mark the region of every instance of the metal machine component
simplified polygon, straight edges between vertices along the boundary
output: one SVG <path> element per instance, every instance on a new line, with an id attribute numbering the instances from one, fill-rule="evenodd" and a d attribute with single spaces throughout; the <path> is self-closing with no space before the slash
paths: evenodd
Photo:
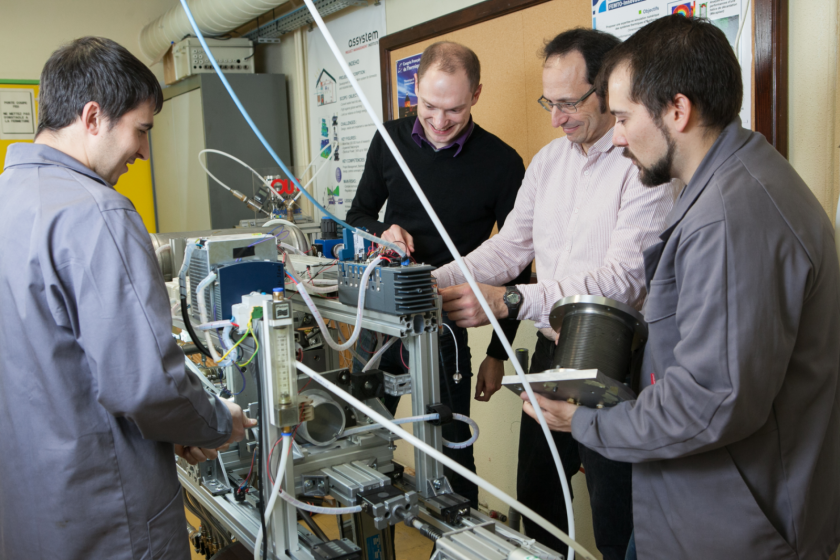
<path id="1" fill-rule="evenodd" d="M 496 530 L 497 526 L 494 522 L 489 522 L 446 533 L 437 540 L 432 560 L 565 560 L 563 556 L 538 545 L 532 540 L 528 542 L 513 542 L 499 535 Z"/>
<path id="2" fill-rule="evenodd" d="M 385 390 L 382 370 L 372 369 L 367 371 L 351 372 L 351 394 L 362 401 L 373 398 L 383 398 Z"/>
<path id="3" fill-rule="evenodd" d="M 633 400 L 637 397 L 625 384 L 616 381 L 598 370 L 552 369 L 544 372 L 526 375 L 533 391 L 553 400 L 566 400 L 572 403 L 594 408 L 600 408 L 612 406 L 626 400 Z M 525 390 L 518 377 L 514 376 L 506 376 L 502 381 L 502 385 L 518 395 Z"/>
<path id="4" fill-rule="evenodd" d="M 549 318 L 552 328 L 559 333 L 558 345 L 554 355 L 552 369 L 597 369 L 607 376 L 621 383 L 626 382 L 631 372 L 633 353 L 642 347 L 647 337 L 647 325 L 639 312 L 624 303 L 599 296 L 579 296 L 562 298 L 553 305 Z"/>
<path id="5" fill-rule="evenodd" d="M 299 407 L 300 399 L 297 386 L 297 372 L 294 365 L 295 355 L 293 320 L 290 302 L 281 300 L 263 302 L 262 312 L 263 316 L 261 338 L 263 346 L 261 353 L 261 363 L 264 370 L 271 373 L 267 378 L 267 394 L 271 395 L 274 406 L 269 407 L 270 423 L 276 427 L 291 426 L 300 423 L 305 412 Z"/>
<path id="6" fill-rule="evenodd" d="M 312 551 L 313 555 L 316 560 L 362 560 L 361 549 L 349 540 L 345 538 L 342 539 L 330 541 L 313 546 Z"/>
<path id="7" fill-rule="evenodd" d="M 411 264 L 406 266 L 394 266 L 380 265 L 371 273 L 367 285 L 364 306 L 368 309 L 394 315 L 402 315 L 425 312 L 436 309 L 437 305 L 431 272 L 435 269 L 431 265 Z M 349 305 L 356 305 L 359 298 L 359 284 L 367 265 L 363 263 L 347 262 L 338 263 L 339 273 L 339 302 Z"/>
<path id="8" fill-rule="evenodd" d="M 361 461 L 355 461 L 351 463 L 325 468 L 321 472 L 328 477 L 330 488 L 333 494 L 343 502 L 349 504 L 354 504 L 358 495 L 364 492 L 382 488 L 390 483 L 390 478 Z"/>
<path id="9" fill-rule="evenodd" d="M 276 248 L 271 236 L 259 234 L 244 234 L 199 239 L 200 247 L 193 251 L 189 264 L 191 311 L 193 317 L 198 317 L 198 302 L 196 292 L 199 283 L 213 271 L 220 270 L 214 287 L 204 291 L 205 305 L 209 314 L 214 307 L 222 317 L 229 312 L 233 305 L 240 302 L 242 295 L 255 291 L 270 292 L 275 287 L 284 285 L 283 265 L 277 261 Z M 265 261 L 258 266 L 237 267 L 237 261 L 250 261 Z M 222 274 L 221 268 L 229 269 Z"/>
<path id="10" fill-rule="evenodd" d="M 470 510 L 470 504 L 469 500 L 457 494 L 451 493 L 446 494 L 440 494 L 425 500 L 425 504 L 428 509 L 441 519 L 450 524 L 455 524 L 463 517 L 469 514 Z"/>
<path id="11" fill-rule="evenodd" d="M 385 372 L 383 372 L 384 390 L 386 395 L 398 396 L 412 393 L 411 378 L 410 374 L 403 374 L 397 375 Z"/>
<path id="12" fill-rule="evenodd" d="M 359 500 L 363 512 L 372 517 L 376 528 L 381 530 L 411 517 L 417 516 L 419 510 L 418 497 L 415 492 L 404 492 L 390 485 L 360 493 Z"/>
<path id="13" fill-rule="evenodd" d="M 330 445 L 336 440 L 344 429 L 346 421 L 344 410 L 330 395 L 323 391 L 316 389 L 310 389 L 300 394 L 311 399 L 313 409 L 313 418 L 301 424 L 297 430 L 295 437 L 318 446 Z"/>

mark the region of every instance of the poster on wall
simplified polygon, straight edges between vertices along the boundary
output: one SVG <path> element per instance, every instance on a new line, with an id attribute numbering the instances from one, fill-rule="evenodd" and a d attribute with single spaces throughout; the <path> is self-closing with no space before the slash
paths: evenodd
<path id="1" fill-rule="evenodd" d="M 724 32 L 740 61 L 744 88 L 744 102 L 741 109 L 740 117 L 745 128 L 752 128 L 751 118 L 752 108 L 751 74 L 752 60 L 752 31 L 748 20 L 750 15 L 745 12 L 747 0 L 695 0 L 689 1 L 675 0 L 592 0 L 592 28 L 610 33 L 622 40 L 627 39 L 637 30 L 654 20 L 667 15 L 677 14 L 687 17 L 705 18 Z M 739 30 L 743 24 L 739 45 L 735 45 Z"/>
<path id="2" fill-rule="evenodd" d="M 324 207 L 342 220 L 350 207 L 363 172 L 368 148 L 376 130 L 375 126 L 320 32 L 315 30 L 307 35 L 307 64 L 311 153 L 315 161 L 314 167 L 326 166 L 316 177 L 311 192 Z M 385 8 L 383 2 L 348 13 L 328 22 L 327 26 L 371 104 L 382 119 L 382 106 L 378 42 L 385 33 Z"/>
<path id="3" fill-rule="evenodd" d="M 420 60 L 422 52 L 396 61 L 397 85 L 398 113 L 400 118 L 404 117 L 417 115 L 417 96 L 415 86 Z"/>
<path id="4" fill-rule="evenodd" d="M 33 91 L 26 89 L 0 89 L 0 140 L 34 140 L 36 129 L 36 123 L 35 104 Z"/>

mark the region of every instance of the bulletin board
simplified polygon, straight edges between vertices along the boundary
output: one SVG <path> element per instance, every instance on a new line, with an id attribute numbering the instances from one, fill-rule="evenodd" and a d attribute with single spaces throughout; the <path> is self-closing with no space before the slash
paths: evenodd
<path id="1" fill-rule="evenodd" d="M 535 102 L 542 94 L 542 60 L 537 56 L 545 41 L 565 30 L 577 27 L 591 28 L 591 0 L 487 0 L 478 4 L 382 38 L 379 43 L 382 84 L 383 114 L 386 120 L 397 118 L 397 61 L 421 53 L 426 46 L 441 40 L 450 40 L 464 44 L 474 50 L 481 61 L 483 90 L 479 102 L 473 109 L 475 121 L 516 149 L 527 166 L 538 150 L 563 133 L 552 128 L 546 112 Z M 754 38 L 753 129 L 761 133 L 786 158 L 788 150 L 788 52 L 788 0 L 753 0 L 751 6 L 754 16 L 753 32 Z"/>
<path id="2" fill-rule="evenodd" d="M 156 233 L 156 221 L 150 162 L 138 159 L 129 168 L 128 172 L 121 176 L 114 189 L 131 200 L 143 220 L 144 224 L 149 232 Z M 32 91 L 35 109 L 34 121 L 37 127 L 38 117 L 38 110 L 39 80 L 0 80 L 0 90 L 9 89 L 18 89 Z M 8 146 L 17 142 L 26 142 L 31 143 L 33 139 L 23 139 L 19 138 L 9 140 L 0 138 L 0 174 L 2 172 Z"/>

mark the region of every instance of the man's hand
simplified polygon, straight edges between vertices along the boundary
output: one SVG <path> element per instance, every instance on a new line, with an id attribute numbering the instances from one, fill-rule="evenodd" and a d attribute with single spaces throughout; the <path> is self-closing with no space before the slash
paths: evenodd
<path id="1" fill-rule="evenodd" d="M 474 327 L 486 325 L 490 322 L 473 291 L 467 283 L 440 289 L 440 293 L 443 299 L 443 309 L 448 315 L 449 319 L 455 321 L 459 327 Z M 506 289 L 505 287 L 498 287 L 481 284 L 477 284 L 494 314 L 499 319 L 507 318 L 508 310 L 503 299 Z"/>
<path id="2" fill-rule="evenodd" d="M 481 364 L 477 376 L 475 400 L 485 402 L 489 401 L 493 394 L 501 388 L 501 382 L 504 375 L 504 362 L 488 355 Z"/>
<path id="3" fill-rule="evenodd" d="M 410 255 L 414 251 L 413 238 L 408 232 L 398 225 L 394 224 L 380 236 L 383 240 L 390 241 L 402 246 L 406 251 L 406 255 Z"/>
<path id="4" fill-rule="evenodd" d="M 535 394 L 538 403 L 542 411 L 549 428 L 553 431 L 571 432 L 571 424 L 573 416 L 578 407 L 565 401 L 555 401 Z M 536 414 L 530 402 L 526 393 L 522 392 L 520 396 L 524 402 L 523 407 L 523 411 L 536 421 L 537 419 Z"/>
<path id="5" fill-rule="evenodd" d="M 228 444 L 240 441 L 245 437 L 245 430 L 256 426 L 258 420 L 247 418 L 240 407 L 236 404 L 225 399 L 220 399 L 228 408 L 231 414 L 232 422 L 232 431 L 230 439 L 226 443 Z"/>
<path id="6" fill-rule="evenodd" d="M 217 450 L 190 446 L 184 446 L 176 443 L 174 446 L 175 453 L 186 460 L 191 466 L 209 460 L 213 460 L 217 458 L 218 454 Z"/>

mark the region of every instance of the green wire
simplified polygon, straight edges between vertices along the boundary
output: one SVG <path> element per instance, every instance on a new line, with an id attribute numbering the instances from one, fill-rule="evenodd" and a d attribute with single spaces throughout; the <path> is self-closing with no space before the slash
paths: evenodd
<path id="1" fill-rule="evenodd" d="M 256 347 L 254 352 L 251 356 L 245 363 L 239 364 L 239 367 L 245 367 L 250 364 L 253 359 L 259 351 L 259 343 L 257 338 L 253 337 Z M 246 336 L 252 334 L 250 326 L 249 324 L 249 328 L 245 335 Z"/>

